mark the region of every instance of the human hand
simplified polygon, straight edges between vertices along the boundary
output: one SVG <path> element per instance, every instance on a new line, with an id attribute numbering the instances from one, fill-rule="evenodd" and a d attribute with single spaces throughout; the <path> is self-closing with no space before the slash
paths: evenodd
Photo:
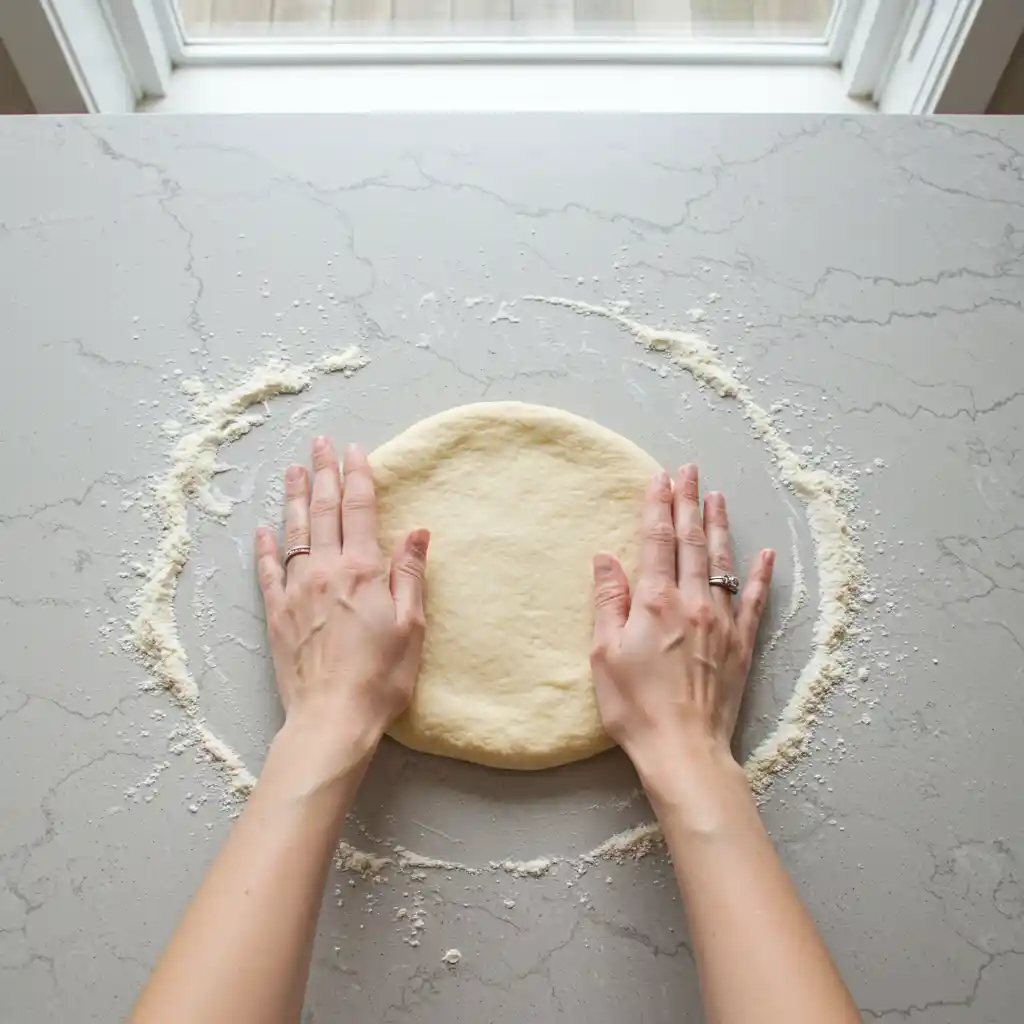
<path id="1" fill-rule="evenodd" d="M 599 710 L 607 732 L 628 754 L 645 781 L 658 772 L 669 771 L 689 754 L 730 755 L 730 745 L 749 671 L 754 644 L 770 582 L 775 556 L 772 550 L 760 551 L 735 609 L 728 589 L 709 586 L 709 576 L 734 573 L 725 500 L 720 493 L 707 494 L 702 518 L 696 465 L 681 468 L 674 487 L 666 472 L 653 479 L 644 498 L 640 573 L 634 594 L 619 560 L 602 552 L 594 558 L 595 624 L 591 661 Z"/>
<path id="2" fill-rule="evenodd" d="M 424 632 L 423 587 L 429 532 L 415 529 L 397 548 L 388 567 L 378 546 L 375 496 L 371 471 L 364 453 L 353 444 L 344 453 L 344 486 L 340 477 L 337 457 L 329 440 L 320 436 L 313 442 L 313 489 L 304 466 L 290 466 L 286 473 L 286 549 L 309 545 L 309 554 L 295 554 L 284 568 L 273 531 L 261 526 L 256 535 L 257 566 L 279 694 L 288 720 L 356 762 L 372 752 L 389 723 L 408 707 L 419 671 Z"/>

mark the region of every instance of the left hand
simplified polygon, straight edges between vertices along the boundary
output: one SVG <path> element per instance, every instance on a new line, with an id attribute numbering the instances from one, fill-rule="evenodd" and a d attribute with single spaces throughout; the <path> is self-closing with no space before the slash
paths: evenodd
<path id="1" fill-rule="evenodd" d="M 349 445 L 344 454 L 344 486 L 331 442 L 320 436 L 313 443 L 313 487 L 303 466 L 290 466 L 286 473 L 286 549 L 309 545 L 310 553 L 293 555 L 285 571 L 272 530 L 261 526 L 256 535 L 257 565 L 278 689 L 288 720 L 335 744 L 345 762 L 370 755 L 389 724 L 409 705 L 419 670 L 425 628 L 423 590 L 429 532 L 414 529 L 397 548 L 388 567 L 378 544 L 375 496 L 370 466 L 358 445 Z"/>

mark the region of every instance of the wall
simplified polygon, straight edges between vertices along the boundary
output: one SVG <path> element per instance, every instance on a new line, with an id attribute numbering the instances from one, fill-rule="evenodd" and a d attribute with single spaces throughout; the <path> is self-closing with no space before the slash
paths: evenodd
<path id="1" fill-rule="evenodd" d="M 35 109 L 20 77 L 12 62 L 9 54 L 2 39 L 0 39 L 0 114 L 28 114 L 35 113 Z"/>
<path id="2" fill-rule="evenodd" d="M 1024 35 L 1022 35 L 1014 51 L 1009 63 L 1000 80 L 987 112 L 991 114 L 1024 114 Z"/>

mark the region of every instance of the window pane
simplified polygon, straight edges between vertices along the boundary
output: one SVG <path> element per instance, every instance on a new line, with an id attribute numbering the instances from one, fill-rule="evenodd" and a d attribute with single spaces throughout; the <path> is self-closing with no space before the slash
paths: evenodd
<path id="1" fill-rule="evenodd" d="M 600 36 L 625 39 L 706 38 L 718 39 L 785 38 L 822 38 L 837 0 L 176 0 L 188 38 L 199 39 L 265 36 L 355 38 L 381 37 L 505 38 L 556 37 L 566 39 Z"/>

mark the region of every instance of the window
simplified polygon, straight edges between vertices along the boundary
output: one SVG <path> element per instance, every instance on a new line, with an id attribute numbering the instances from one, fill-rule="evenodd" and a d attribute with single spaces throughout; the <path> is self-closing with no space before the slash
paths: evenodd
<path id="1" fill-rule="evenodd" d="M 176 0 L 182 27 L 187 40 L 220 40 L 262 37 L 394 38 L 399 37 L 446 38 L 669 39 L 825 39 L 837 0 Z"/>
<path id="2" fill-rule="evenodd" d="M 1024 0 L 21 0 L 0 2 L 0 34 L 38 112 L 127 112 L 139 108 L 174 111 L 547 110 L 828 112 L 983 113 L 1024 29 Z"/>

